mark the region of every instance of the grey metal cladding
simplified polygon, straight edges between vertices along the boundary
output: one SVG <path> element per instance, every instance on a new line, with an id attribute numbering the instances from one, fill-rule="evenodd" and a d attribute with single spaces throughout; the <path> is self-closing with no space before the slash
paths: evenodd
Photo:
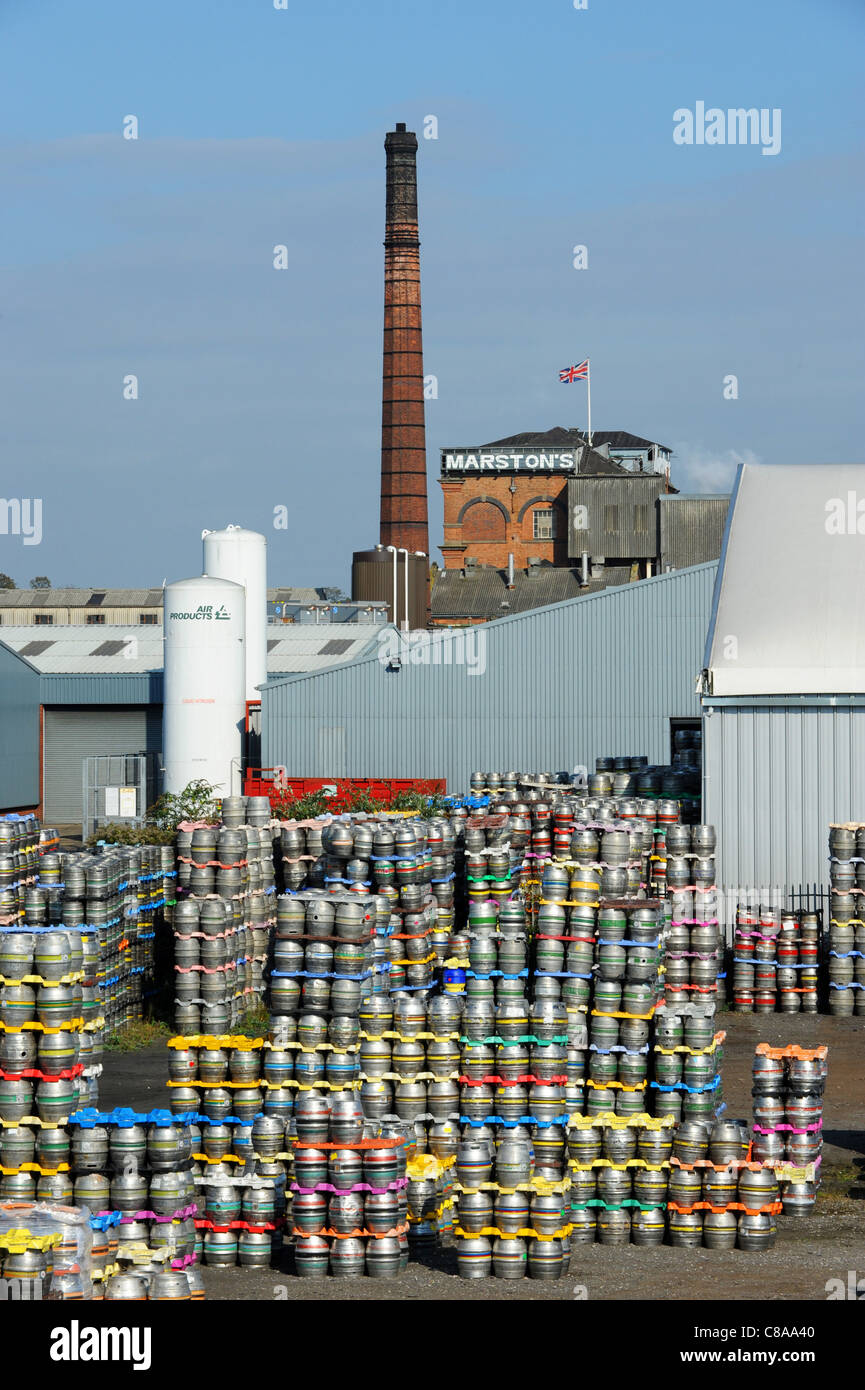
<path id="1" fill-rule="evenodd" d="M 331 670 L 270 682 L 262 690 L 262 764 L 285 767 L 292 777 L 445 777 L 451 791 L 466 790 L 473 769 L 570 770 L 577 764 L 592 766 L 598 754 L 646 754 L 653 763 L 668 760 L 670 717 L 700 717 L 694 681 L 701 667 L 716 566 L 706 565 L 463 629 L 435 630 L 416 645 L 416 661 L 406 647 L 397 668 L 389 670 L 384 649 Z M 379 640 L 397 640 L 391 628 Z M 457 665 L 461 641 L 464 660 Z"/>
<path id="2" fill-rule="evenodd" d="M 656 499 L 666 486 L 663 476 L 645 474 L 622 477 L 615 480 L 579 476 L 568 481 L 568 540 L 570 557 L 576 559 L 583 551 L 612 560 L 654 558 L 656 554 L 656 528 L 655 511 Z M 575 526 L 578 505 L 586 509 L 586 527 L 579 529 Z"/>
<path id="3" fill-rule="evenodd" d="M 661 495 L 658 500 L 658 551 L 662 573 L 668 568 L 679 569 L 716 560 L 720 557 L 729 503 L 729 496 L 705 496 Z"/>
<path id="4" fill-rule="evenodd" d="M 828 835 L 830 822 L 865 821 L 865 696 L 777 696 L 724 702 L 710 696 L 703 698 L 703 817 L 717 829 L 717 881 L 722 891 L 727 920 L 732 920 L 736 898 L 755 888 L 768 896 L 768 890 L 814 883 L 828 889 Z"/>

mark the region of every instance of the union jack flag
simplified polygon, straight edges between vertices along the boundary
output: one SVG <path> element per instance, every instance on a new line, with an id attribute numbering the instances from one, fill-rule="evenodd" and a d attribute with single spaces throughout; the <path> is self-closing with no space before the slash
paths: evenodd
<path id="1" fill-rule="evenodd" d="M 581 363 L 559 371 L 560 372 L 559 379 L 561 383 L 573 383 L 575 380 L 586 379 L 588 375 L 589 365 L 589 360 L 587 359 Z"/>

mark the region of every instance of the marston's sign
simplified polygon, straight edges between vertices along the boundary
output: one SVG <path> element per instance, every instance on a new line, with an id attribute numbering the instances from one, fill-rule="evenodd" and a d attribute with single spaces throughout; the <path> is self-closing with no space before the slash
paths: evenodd
<path id="1" fill-rule="evenodd" d="M 442 474 L 475 472 L 480 474 L 485 471 L 496 472 L 573 472 L 575 468 L 575 456 L 573 451 L 550 452 L 535 452 L 519 450 L 505 453 L 479 452 L 458 452 L 442 451 Z"/>

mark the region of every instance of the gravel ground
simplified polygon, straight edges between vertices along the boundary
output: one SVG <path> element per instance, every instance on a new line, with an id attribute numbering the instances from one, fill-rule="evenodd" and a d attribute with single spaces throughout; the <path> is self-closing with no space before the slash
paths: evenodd
<path id="1" fill-rule="evenodd" d="M 826 1016 L 740 1015 L 729 1013 L 720 1016 L 719 1025 L 727 1030 L 723 1070 L 725 1097 L 730 1115 L 751 1118 L 750 1069 L 756 1042 L 829 1046 L 829 1081 L 825 1098 L 823 1184 L 814 1212 L 808 1218 L 778 1218 L 778 1237 L 774 1250 L 761 1254 L 655 1247 L 575 1246 L 568 1278 L 555 1282 L 484 1280 L 466 1281 L 457 1277 L 455 1249 L 420 1251 L 398 1281 L 314 1279 L 296 1279 L 289 1248 L 284 1251 L 279 1268 L 260 1270 L 203 1268 L 209 1300 L 483 1300 L 487 1301 L 636 1300 L 826 1300 L 828 1279 L 847 1280 L 849 1270 L 865 1279 L 865 1204 L 849 1194 L 865 1195 L 865 1019 L 838 1019 Z M 106 1053 L 99 1107 L 129 1106 L 147 1110 L 166 1103 L 167 1049 L 161 1044 L 133 1054 Z"/>

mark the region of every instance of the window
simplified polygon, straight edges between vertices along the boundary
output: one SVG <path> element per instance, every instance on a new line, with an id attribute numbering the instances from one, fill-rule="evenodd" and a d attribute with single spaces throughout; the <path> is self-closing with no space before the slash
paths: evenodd
<path id="1" fill-rule="evenodd" d="M 552 508 L 536 509 L 533 514 L 533 540 L 551 540 L 555 538 L 555 515 Z"/>
<path id="2" fill-rule="evenodd" d="M 619 528 L 618 513 L 618 505 L 613 504 L 604 506 L 604 529 L 605 533 L 617 533 Z"/>
<path id="3" fill-rule="evenodd" d="M 88 625 L 101 624 L 105 623 L 105 614 L 88 614 L 86 617 L 86 622 Z"/>
<path id="4" fill-rule="evenodd" d="M 648 505 L 644 503 L 635 504 L 634 511 L 634 532 L 644 534 L 648 532 Z"/>
<path id="5" fill-rule="evenodd" d="M 34 625 L 53 625 L 54 621 L 53 615 L 49 614 L 36 614 L 34 618 Z"/>
<path id="6" fill-rule="evenodd" d="M 155 625 L 158 621 L 158 615 L 155 613 L 140 613 L 139 618 L 139 624 L 146 625 Z"/>

